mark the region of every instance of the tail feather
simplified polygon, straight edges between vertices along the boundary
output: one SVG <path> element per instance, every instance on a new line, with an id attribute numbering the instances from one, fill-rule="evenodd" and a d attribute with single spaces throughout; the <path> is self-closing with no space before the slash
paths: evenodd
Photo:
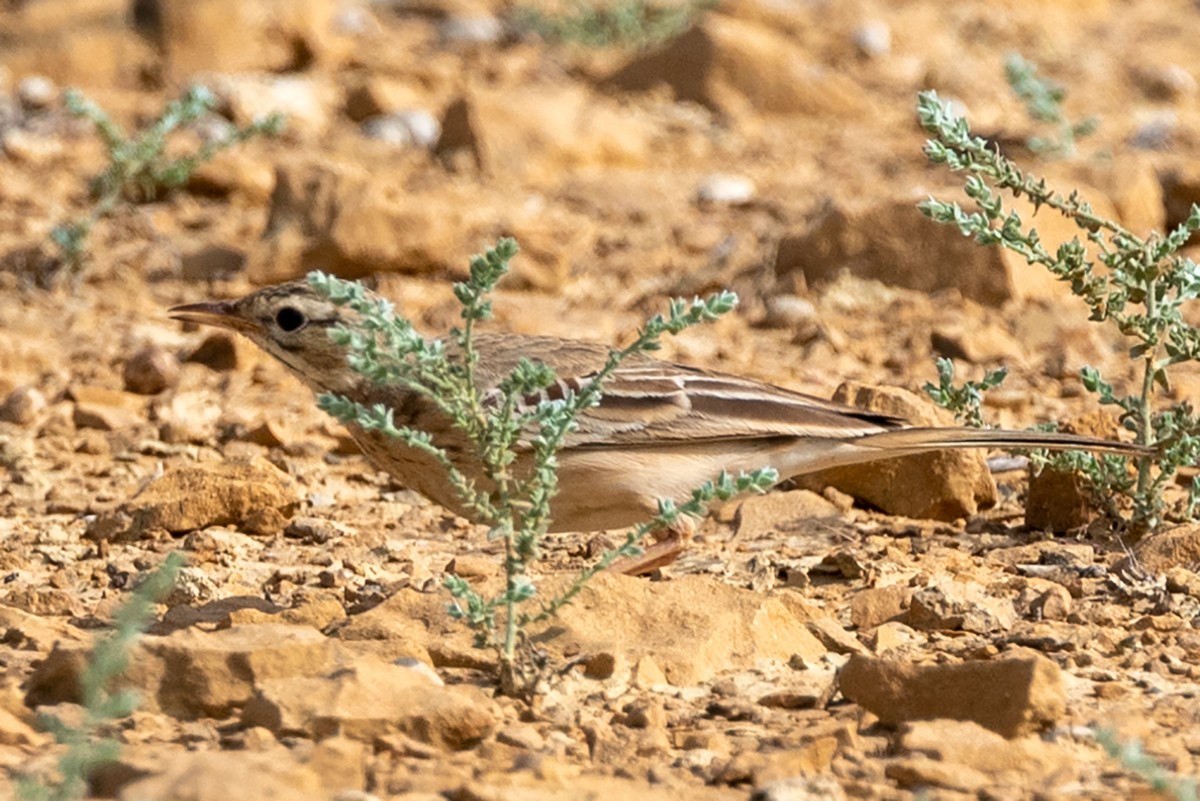
<path id="1" fill-rule="evenodd" d="M 1152 455 L 1154 450 L 1148 447 L 1115 441 L 1055 432 L 1019 431 L 1000 429 L 929 428 L 913 427 L 867 435 L 854 441 L 856 445 L 877 448 L 896 455 L 951 448 L 999 447 L 1004 448 L 1038 448 L 1052 450 L 1077 450 L 1134 457 Z"/>

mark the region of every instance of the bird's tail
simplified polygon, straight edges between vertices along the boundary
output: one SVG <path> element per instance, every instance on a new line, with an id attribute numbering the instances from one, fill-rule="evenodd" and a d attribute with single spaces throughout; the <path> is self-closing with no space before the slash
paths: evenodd
<path id="1" fill-rule="evenodd" d="M 888 451 L 888 456 L 911 454 L 947 448 L 977 448 L 984 447 L 1045 449 L 1054 450 L 1074 450 L 1139 457 L 1154 454 L 1154 449 L 1134 444 L 1055 432 L 1021 431 L 1000 429 L 938 428 L 912 427 L 868 435 L 854 441 L 856 445 Z"/>

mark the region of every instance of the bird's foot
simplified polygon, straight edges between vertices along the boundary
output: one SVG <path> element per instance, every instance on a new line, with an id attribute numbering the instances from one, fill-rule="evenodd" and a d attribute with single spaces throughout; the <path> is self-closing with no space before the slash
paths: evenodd
<path id="1" fill-rule="evenodd" d="M 607 569 L 611 572 L 634 576 L 644 576 L 675 562 L 688 546 L 697 527 L 697 520 L 688 516 L 680 516 L 674 524 L 650 533 L 656 542 L 644 549 L 641 555 L 618 560 Z"/>

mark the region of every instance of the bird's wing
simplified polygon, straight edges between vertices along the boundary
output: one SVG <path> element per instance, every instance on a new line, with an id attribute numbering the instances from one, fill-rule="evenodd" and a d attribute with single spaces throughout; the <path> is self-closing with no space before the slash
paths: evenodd
<path id="1" fill-rule="evenodd" d="M 605 383 L 600 405 L 580 414 L 578 428 L 566 442 L 573 447 L 633 446 L 698 441 L 795 436 L 828 437 L 834 438 L 864 436 L 903 427 L 906 421 L 818 398 L 749 379 L 638 357 L 628 359 Z M 480 337 L 480 382 L 483 387 L 494 387 L 523 357 L 550 365 L 558 377 L 557 383 L 527 403 L 562 396 L 568 391 L 576 392 L 592 380 L 610 353 L 606 347 L 583 342 L 542 337 Z"/>

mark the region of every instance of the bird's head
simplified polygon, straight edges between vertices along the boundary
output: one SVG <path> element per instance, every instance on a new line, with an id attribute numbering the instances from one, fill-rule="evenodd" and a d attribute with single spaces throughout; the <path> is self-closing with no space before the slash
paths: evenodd
<path id="1" fill-rule="evenodd" d="M 175 306 L 168 313 L 174 319 L 223 328 L 243 334 L 262 349 L 279 360 L 315 390 L 345 393 L 357 382 L 357 375 L 346 365 L 346 351 L 330 339 L 329 330 L 338 324 L 353 325 L 356 313 L 347 308 L 338 306 L 321 296 L 305 282 L 297 281 L 266 287 L 236 300 L 215 301 Z"/>

